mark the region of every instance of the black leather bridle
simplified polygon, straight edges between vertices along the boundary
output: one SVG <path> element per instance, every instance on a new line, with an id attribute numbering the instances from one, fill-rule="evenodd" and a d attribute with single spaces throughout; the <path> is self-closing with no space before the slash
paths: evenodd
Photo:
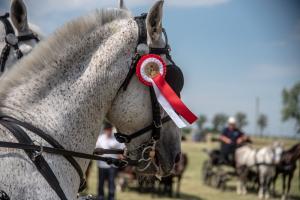
<path id="1" fill-rule="evenodd" d="M 0 141 L 0 148 L 23 149 L 29 158 L 35 165 L 38 170 L 47 181 L 51 187 L 62 200 L 67 200 L 57 178 L 47 162 L 44 158 L 43 153 L 55 154 L 64 156 L 77 172 L 80 178 L 80 185 L 79 192 L 86 188 L 86 183 L 84 174 L 80 166 L 74 157 L 92 160 L 99 160 L 121 168 L 129 165 L 136 166 L 139 164 L 139 160 L 132 160 L 127 157 L 124 159 L 117 159 L 109 157 L 103 157 L 98 155 L 109 154 L 126 154 L 127 151 L 115 149 L 117 150 L 96 149 L 92 155 L 74 151 L 65 150 L 63 146 L 59 144 L 59 142 L 49 135 L 29 123 L 20 121 L 10 116 L 0 113 L 0 124 L 8 130 L 18 141 L 18 143 L 10 142 Z M 146 149 L 149 148 L 155 148 L 154 144 L 160 137 L 161 125 L 171 120 L 169 116 L 161 118 L 161 109 L 154 92 L 154 88 L 150 87 L 150 92 L 152 107 L 153 123 L 146 127 L 136 132 L 129 135 L 118 133 L 115 134 L 116 139 L 121 143 L 130 143 L 132 139 L 134 139 L 152 130 L 151 141 L 140 146 Z M 170 55 L 170 48 L 168 44 L 167 36 L 165 31 L 163 31 L 167 45 L 163 48 L 149 48 L 149 53 L 162 55 L 166 55 L 166 57 L 172 64 L 167 67 L 171 75 L 174 73 L 182 84 L 176 84 L 172 83 L 172 80 L 168 80 L 168 73 L 166 79 L 173 88 L 175 92 L 179 94 L 183 86 L 183 76 L 180 70 L 173 61 Z M 145 22 L 147 14 L 144 14 L 135 18 L 139 28 L 139 39 L 138 44 L 147 44 L 147 32 Z M 126 78 L 119 90 L 126 91 L 128 85 L 135 72 L 135 68 L 138 61 L 142 55 L 136 47 L 136 54 L 132 59 L 132 63 L 130 69 Z M 25 130 L 26 130 L 38 136 L 53 147 L 44 146 L 31 139 Z"/>
<path id="2" fill-rule="evenodd" d="M 11 48 L 13 48 L 16 54 L 18 60 L 19 59 L 23 57 L 23 54 L 19 48 L 19 42 L 29 41 L 30 40 L 34 40 L 39 43 L 39 39 L 37 35 L 33 33 L 28 34 L 26 35 L 16 36 L 15 32 L 12 25 L 8 19 L 9 15 L 9 13 L 7 13 L 2 16 L 0 16 L 0 20 L 3 24 L 5 28 L 6 35 L 5 38 L 5 46 L 2 51 L 1 53 L 0 60 L 0 72 L 4 72 L 6 63 L 10 52 Z"/>
<path id="3" fill-rule="evenodd" d="M 162 118 L 161 115 L 161 108 L 156 97 L 153 87 L 149 87 L 152 107 L 153 122 L 151 125 L 144 128 L 134 133 L 130 134 L 115 133 L 115 136 L 118 142 L 123 143 L 130 143 L 132 139 L 134 139 L 146 133 L 152 129 L 152 133 L 151 140 L 155 141 L 159 140 L 160 136 L 160 131 L 163 124 L 171 120 L 169 116 Z M 168 43 L 168 38 L 165 29 L 163 29 L 163 33 L 165 38 L 165 43 L 166 43 L 165 47 L 161 48 L 149 48 L 149 54 L 165 55 L 168 60 L 171 64 L 167 65 L 167 75 L 166 80 L 171 86 L 177 94 L 180 97 L 180 92 L 183 86 L 183 82 L 184 82 L 182 73 L 173 60 L 170 54 L 171 49 Z M 122 85 L 120 89 L 126 90 L 136 70 L 137 63 L 142 56 L 144 52 L 142 53 L 138 51 L 138 46 L 142 44 L 147 47 L 147 31 L 145 22 L 147 15 L 146 13 L 134 18 L 137 23 L 139 30 L 139 38 L 137 47 L 135 52 L 135 56 L 132 59 L 132 63 L 129 71 L 125 80 Z M 177 70 L 176 74 L 177 81 L 182 84 L 176 84 L 170 79 L 175 78 L 168 76 L 169 70 Z"/>

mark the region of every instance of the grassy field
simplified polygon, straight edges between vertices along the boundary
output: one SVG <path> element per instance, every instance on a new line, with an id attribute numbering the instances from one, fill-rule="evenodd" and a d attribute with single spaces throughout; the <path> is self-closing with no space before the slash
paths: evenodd
<path id="1" fill-rule="evenodd" d="M 228 184 L 229 186 L 225 193 L 207 186 L 203 185 L 201 181 L 201 168 L 203 161 L 207 159 L 207 157 L 202 151 L 203 148 L 212 148 L 217 147 L 218 143 L 203 143 L 183 142 L 182 145 L 183 152 L 187 152 L 189 159 L 189 163 L 188 168 L 184 175 L 182 182 L 181 193 L 181 197 L 178 199 L 194 200 L 211 200 L 228 199 L 245 200 L 249 200 L 258 199 L 256 193 L 251 193 L 245 196 L 238 196 L 235 192 L 235 182 L 233 181 Z M 149 194 L 140 194 L 133 190 L 130 190 L 125 192 L 117 191 L 117 200 L 145 200 L 156 199 L 167 200 L 171 198 L 154 197 Z M 90 178 L 88 182 L 88 193 L 96 195 L 97 191 L 97 170 L 94 162 Z M 294 199 L 300 200 L 300 192 L 298 188 L 298 170 L 292 184 L 291 194 Z M 270 139 L 260 139 L 256 138 L 258 139 L 254 139 L 254 143 L 258 146 L 262 146 L 270 143 L 273 141 Z M 291 140 L 284 140 L 285 147 L 289 147 L 299 141 Z M 280 192 L 281 190 L 281 179 L 277 183 L 277 191 Z M 172 198 L 177 199 L 179 198 Z"/>

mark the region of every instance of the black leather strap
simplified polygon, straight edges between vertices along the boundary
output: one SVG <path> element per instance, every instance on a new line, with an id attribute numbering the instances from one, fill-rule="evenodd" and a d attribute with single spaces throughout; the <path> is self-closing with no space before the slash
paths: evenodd
<path id="1" fill-rule="evenodd" d="M 0 69 L 1 73 L 4 72 L 5 68 L 6 62 L 8 58 L 11 48 L 10 46 L 6 44 L 3 49 L 0 56 Z"/>
<path id="2" fill-rule="evenodd" d="M 3 191 L 0 191 L 0 200 L 10 200 L 9 196 Z"/>
<path id="3" fill-rule="evenodd" d="M 39 42 L 40 41 L 37 35 L 33 33 L 26 35 L 18 36 L 18 41 L 22 41 L 35 40 L 37 42 Z"/>
<path id="4" fill-rule="evenodd" d="M 128 135 L 121 133 L 116 133 L 114 134 L 117 141 L 121 143 L 128 143 L 133 139 L 138 137 L 149 131 L 153 130 L 154 126 L 153 122 L 152 124 L 136 132 L 129 135 Z M 164 117 L 161 121 L 162 125 L 163 124 L 171 120 L 172 119 L 168 116 L 166 117 Z"/>
<path id="5" fill-rule="evenodd" d="M 139 35 L 138 40 L 138 44 L 145 43 L 143 44 L 147 44 L 147 31 L 145 21 L 147 17 L 147 13 L 145 13 L 141 14 L 141 15 L 134 18 L 136 22 L 138 25 L 138 29 Z"/>
<path id="6" fill-rule="evenodd" d="M 104 151 L 106 152 L 105 154 L 109 153 L 110 154 L 118 154 L 124 150 L 117 150 L 109 151 L 111 150 L 106 150 L 103 151 L 99 149 L 94 151 L 96 152 L 92 155 L 74 151 L 70 151 L 68 150 L 55 148 L 44 146 L 37 145 L 33 144 L 19 143 L 8 142 L 0 141 L 0 147 L 7 148 L 17 149 L 28 150 L 37 152 L 54 154 L 58 155 L 67 156 L 71 156 L 79 158 L 93 160 L 102 161 L 107 163 L 110 165 L 114 165 L 120 168 L 124 167 L 128 165 L 134 166 L 137 165 L 137 162 L 133 160 L 128 159 L 122 160 L 109 157 L 103 157 L 96 155 L 98 154 L 102 151 L 101 155 Z"/>
<path id="7" fill-rule="evenodd" d="M 158 140 L 160 137 L 160 131 L 162 126 L 161 115 L 161 111 L 160 113 L 161 108 L 154 91 L 154 89 L 153 87 L 149 87 L 151 100 L 152 108 L 153 124 L 152 133 L 152 137 L 154 140 Z"/>
<path id="8" fill-rule="evenodd" d="M 0 60 L 0 68 L 1 72 L 4 72 L 5 67 L 6 63 L 7 60 L 11 49 L 10 45 L 6 43 L 5 47 L 4 48 L 1 53 Z M 9 15 L 9 13 L 4 14 L 6 15 L 0 16 L 0 20 L 3 24 L 5 29 L 6 35 L 11 34 L 15 35 L 15 32 L 11 24 L 8 19 Z"/>
<path id="9" fill-rule="evenodd" d="M 35 127 L 30 124 L 23 122 L 20 121 L 9 116 L 2 115 L 2 117 L 0 114 L 0 120 L 5 120 L 18 125 L 34 133 L 46 141 L 52 146 L 59 149 L 64 149 L 64 147 L 57 142 L 54 138 L 49 135 L 45 133 L 41 130 Z M 83 171 L 77 161 L 71 156 L 63 156 L 67 159 L 77 172 L 80 178 L 80 185 L 79 192 L 80 192 L 86 188 L 86 182 Z"/>
<path id="10" fill-rule="evenodd" d="M 11 24 L 8 19 L 9 15 L 9 13 L 6 13 L 6 14 L 0 17 L 0 21 L 2 22 L 5 27 L 6 34 L 11 34 L 9 33 L 15 34 L 15 32 Z"/>
<path id="11" fill-rule="evenodd" d="M 26 153 L 31 160 L 35 165 L 37 169 L 45 179 L 46 179 L 50 186 L 56 193 L 60 198 L 62 200 L 67 200 L 67 199 L 62 189 L 58 180 L 50 167 L 47 162 L 42 155 L 36 156 L 36 152 L 31 150 L 25 150 Z M 9 130 L 20 143 L 31 145 L 34 145 L 33 141 L 30 138 L 24 130 L 17 126 L 15 126 L 9 122 L 2 120 L 0 122 L 1 126 L 2 125 Z"/>

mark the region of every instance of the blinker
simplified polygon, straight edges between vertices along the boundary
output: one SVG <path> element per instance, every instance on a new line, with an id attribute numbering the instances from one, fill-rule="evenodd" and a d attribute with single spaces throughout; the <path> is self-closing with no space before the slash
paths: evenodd
<path id="1" fill-rule="evenodd" d="M 169 65 L 167 65 L 167 71 L 166 76 L 165 78 L 168 83 L 177 95 L 178 96 L 180 97 L 180 92 L 182 91 L 184 84 L 184 78 L 183 74 L 181 70 L 178 66 L 171 64 Z"/>

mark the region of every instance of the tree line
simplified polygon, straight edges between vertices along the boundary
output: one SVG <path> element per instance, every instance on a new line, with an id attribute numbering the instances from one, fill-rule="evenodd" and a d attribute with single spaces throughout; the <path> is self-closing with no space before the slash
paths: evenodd
<path id="1" fill-rule="evenodd" d="M 208 118 L 204 115 L 199 116 L 197 123 L 198 128 L 200 132 L 204 132 L 208 131 L 213 132 L 222 132 L 222 130 L 226 127 L 227 121 L 229 117 L 227 114 L 223 113 L 218 113 L 213 116 L 213 117 L 211 121 L 212 127 L 209 128 L 205 128 L 205 124 L 208 122 Z M 249 124 L 246 113 L 242 112 L 238 112 L 235 114 L 236 124 L 237 128 L 242 129 Z M 260 114 L 256 122 L 259 128 L 260 132 L 260 134 L 262 134 L 268 124 L 268 119 L 267 115 L 263 114 Z"/>
<path id="2" fill-rule="evenodd" d="M 282 121 L 284 122 L 289 120 L 294 121 L 296 133 L 300 134 L 300 82 L 299 82 L 289 89 L 284 89 L 282 92 L 282 105 L 283 105 L 281 113 L 282 117 Z M 208 123 L 208 118 L 204 115 L 200 115 L 197 123 L 198 129 L 200 133 L 211 132 L 215 132 L 219 133 L 224 129 L 227 123 L 229 116 L 224 113 L 216 113 L 211 120 L 211 127 L 205 127 L 205 124 Z M 261 136 L 268 125 L 268 117 L 266 114 L 260 113 L 255 122 L 259 130 Z M 249 124 L 246 113 L 242 112 L 237 112 L 234 117 L 235 117 L 236 121 L 237 128 L 242 129 Z M 190 132 L 190 129 L 184 129 L 185 134 L 186 133 Z"/>

